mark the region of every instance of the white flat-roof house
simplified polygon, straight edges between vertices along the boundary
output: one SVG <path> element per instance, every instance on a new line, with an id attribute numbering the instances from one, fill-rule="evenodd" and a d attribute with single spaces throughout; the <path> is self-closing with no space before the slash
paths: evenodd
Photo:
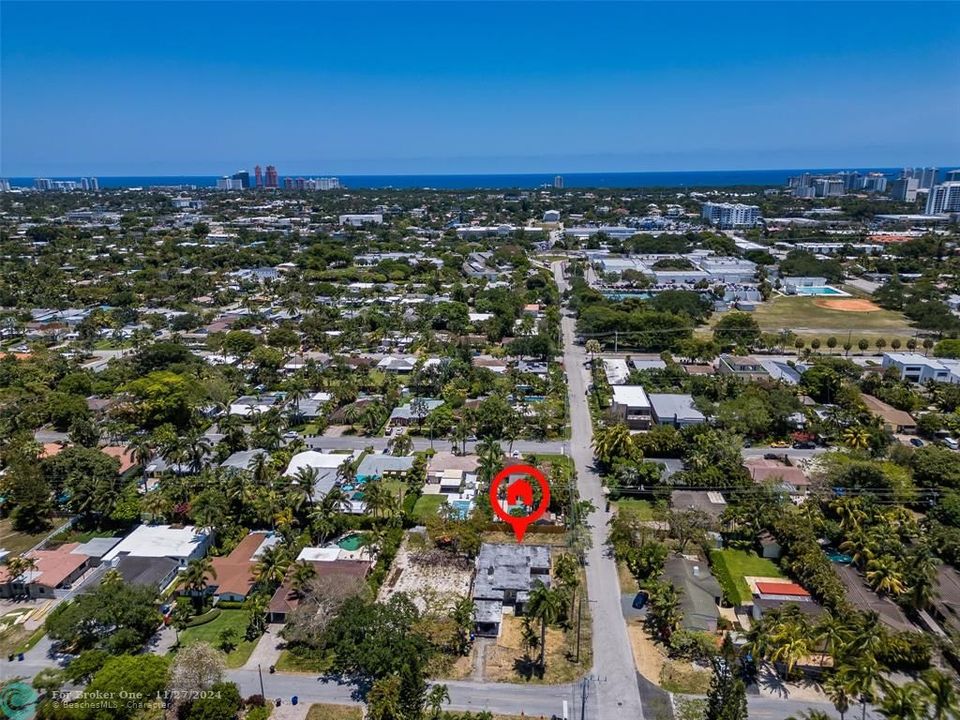
<path id="1" fill-rule="evenodd" d="M 102 559 L 103 564 L 115 567 L 122 557 L 155 558 L 169 558 L 176 561 L 183 568 L 192 560 L 203 557 L 206 553 L 212 538 L 208 531 L 191 526 L 175 527 L 168 525 L 140 525 L 110 550 Z"/>
<path id="2" fill-rule="evenodd" d="M 928 357 L 918 353 L 885 353 L 882 362 L 882 366 L 884 370 L 892 367 L 897 369 L 901 379 L 917 383 L 938 382 L 960 384 L 960 361 Z"/>
<path id="3" fill-rule="evenodd" d="M 638 385 L 612 385 L 613 397 L 612 410 L 615 416 L 633 430 L 645 430 L 649 428 L 651 420 L 651 403 L 643 387 Z"/>

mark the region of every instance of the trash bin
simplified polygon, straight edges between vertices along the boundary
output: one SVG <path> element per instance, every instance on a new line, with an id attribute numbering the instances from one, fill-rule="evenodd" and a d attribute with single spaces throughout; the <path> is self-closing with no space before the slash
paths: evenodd
<path id="1" fill-rule="evenodd" d="M 282 703 L 282 699 L 280 698 L 276 698 L 275 703 L 276 707 L 280 707 Z"/>
<path id="2" fill-rule="evenodd" d="M 19 653 L 18 656 L 18 661 L 22 662 L 23 660 L 24 662 L 24 653 Z"/>
<path id="3" fill-rule="evenodd" d="M 298 704 L 298 696 L 294 695 L 296 696 L 292 696 L 291 700 L 291 704 L 295 706 Z"/>

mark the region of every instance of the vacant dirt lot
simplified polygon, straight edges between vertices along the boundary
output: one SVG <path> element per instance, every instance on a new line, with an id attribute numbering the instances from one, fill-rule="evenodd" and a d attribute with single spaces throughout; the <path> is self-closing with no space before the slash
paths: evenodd
<path id="1" fill-rule="evenodd" d="M 473 565 L 470 561 L 439 550 L 431 549 L 423 550 L 411 548 L 407 537 L 402 545 L 389 574 L 377 597 L 382 603 L 398 592 L 406 592 L 421 611 L 443 612 L 452 608 L 457 600 L 469 594 Z"/>

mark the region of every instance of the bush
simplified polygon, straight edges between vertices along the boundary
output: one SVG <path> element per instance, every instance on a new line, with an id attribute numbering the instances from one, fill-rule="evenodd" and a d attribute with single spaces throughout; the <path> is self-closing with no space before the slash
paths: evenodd
<path id="1" fill-rule="evenodd" d="M 673 633 L 670 638 L 669 645 L 672 654 L 677 657 L 693 661 L 709 659 L 718 653 L 715 637 L 709 633 L 686 630 L 681 629 Z"/>
<path id="2" fill-rule="evenodd" d="M 242 701 L 236 683 L 222 682 L 214 685 L 206 693 L 209 697 L 202 697 L 189 703 L 182 708 L 180 715 L 183 720 L 229 720 L 237 716 L 242 705 Z"/>
<path id="3" fill-rule="evenodd" d="M 220 608 L 214 608 L 204 614 L 194 617 L 187 623 L 186 627 L 197 627 L 211 622 L 217 618 L 222 612 Z"/>

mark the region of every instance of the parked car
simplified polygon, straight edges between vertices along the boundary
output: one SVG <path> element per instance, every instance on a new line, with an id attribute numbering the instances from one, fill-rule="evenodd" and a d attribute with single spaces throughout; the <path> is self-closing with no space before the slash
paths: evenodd
<path id="1" fill-rule="evenodd" d="M 784 457 L 784 455 L 776 453 L 769 452 L 764 454 L 763 458 L 767 460 L 782 460 Z"/>
<path id="2" fill-rule="evenodd" d="M 283 438 L 286 439 L 297 439 L 299 436 L 298 432 L 294 431 L 288 431 L 283 434 Z"/>
<path id="3" fill-rule="evenodd" d="M 775 448 L 785 448 L 789 447 L 789 443 L 788 443 L 784 441 L 777 441 L 770 444 L 770 447 Z"/>
<path id="4" fill-rule="evenodd" d="M 645 606 L 648 599 L 648 595 L 646 591 L 641 591 L 636 594 L 631 606 L 635 609 L 643 609 Z"/>
<path id="5" fill-rule="evenodd" d="M 924 445 L 923 441 L 918 438 L 911 438 L 909 441 L 912 446 L 919 448 L 919 447 L 923 447 Z"/>
<path id="6" fill-rule="evenodd" d="M 810 450 L 816 448 L 816 444 L 811 441 L 798 441 L 793 443 L 793 448 L 796 449 Z"/>
<path id="7" fill-rule="evenodd" d="M 951 437 L 943 438 L 943 444 L 947 447 L 952 450 L 956 450 L 960 449 L 960 442 L 956 439 Z"/>

